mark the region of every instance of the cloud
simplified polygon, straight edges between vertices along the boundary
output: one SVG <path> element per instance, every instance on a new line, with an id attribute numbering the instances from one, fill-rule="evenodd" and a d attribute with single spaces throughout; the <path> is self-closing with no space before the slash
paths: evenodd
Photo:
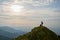
<path id="1" fill-rule="evenodd" d="M 31 3 L 33 4 L 31 5 L 36 6 L 42 6 L 49 5 L 55 1 L 53 0 L 37 0 Z"/>
<path id="2" fill-rule="evenodd" d="M 2 0 L 2 3 L 0 3 L 2 5 L 8 5 L 15 4 L 16 2 L 16 4 L 24 6 L 26 8 L 28 8 L 33 9 L 37 7 L 38 8 L 46 6 L 51 4 L 54 3 L 54 0 L 4 0 L 6 1 Z"/>
<path id="3" fill-rule="evenodd" d="M 18 0 L 20 5 L 22 4 L 25 8 L 32 9 L 38 9 L 42 7 L 42 8 L 46 8 L 46 7 L 51 5 L 56 1 L 54 0 Z"/>
<path id="4" fill-rule="evenodd" d="M 23 0 L 24 3 L 29 3 L 33 5 L 34 6 L 43 6 L 48 5 L 55 2 L 53 1 L 55 0 Z"/>

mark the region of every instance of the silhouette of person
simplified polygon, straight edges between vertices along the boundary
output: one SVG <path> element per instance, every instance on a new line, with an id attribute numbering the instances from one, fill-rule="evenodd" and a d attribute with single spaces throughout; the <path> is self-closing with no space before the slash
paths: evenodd
<path id="1" fill-rule="evenodd" d="M 42 20 L 40 26 L 43 26 L 43 22 Z"/>

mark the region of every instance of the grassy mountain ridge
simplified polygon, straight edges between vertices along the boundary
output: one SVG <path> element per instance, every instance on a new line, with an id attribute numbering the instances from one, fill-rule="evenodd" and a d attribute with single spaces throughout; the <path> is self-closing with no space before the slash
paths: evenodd
<path id="1" fill-rule="evenodd" d="M 52 31 L 44 26 L 37 26 L 39 27 L 35 27 L 35 28 L 31 30 L 32 31 L 28 33 L 18 37 L 13 40 L 58 40 L 58 36 Z"/>
<path id="2" fill-rule="evenodd" d="M 58 39 L 60 40 L 60 35 L 58 35 Z"/>

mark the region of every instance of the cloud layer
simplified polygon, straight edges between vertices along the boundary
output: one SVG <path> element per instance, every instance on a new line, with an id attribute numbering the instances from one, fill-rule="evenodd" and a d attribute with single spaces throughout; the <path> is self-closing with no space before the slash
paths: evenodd
<path id="1" fill-rule="evenodd" d="M 54 28 L 51 27 L 48 28 L 52 28 L 52 29 L 55 28 L 59 27 L 57 28 L 59 28 L 60 24 L 60 0 L 0 0 L 0 25 L 10 25 L 15 26 L 13 25 L 18 26 L 23 25 L 23 26 L 27 25 L 28 26 L 36 26 L 40 24 L 40 21 L 44 21 L 44 25 L 49 26 L 54 26 L 52 27 Z M 10 7 L 12 5 L 19 5 L 24 7 L 24 9 L 20 12 L 16 13 L 11 10 Z M 11 15 L 13 14 L 21 14 L 19 15 Z M 56 27 L 56 26 L 57 26 L 57 27 Z"/>

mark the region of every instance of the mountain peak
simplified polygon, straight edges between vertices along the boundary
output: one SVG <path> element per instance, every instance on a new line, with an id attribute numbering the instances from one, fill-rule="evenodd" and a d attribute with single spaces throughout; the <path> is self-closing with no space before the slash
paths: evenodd
<path id="1" fill-rule="evenodd" d="M 32 31 L 28 33 L 23 35 L 16 38 L 14 39 L 17 40 L 58 40 L 58 38 L 56 34 L 52 31 L 44 26 L 37 26 L 39 27 L 34 27 L 36 28 L 32 29 Z"/>

